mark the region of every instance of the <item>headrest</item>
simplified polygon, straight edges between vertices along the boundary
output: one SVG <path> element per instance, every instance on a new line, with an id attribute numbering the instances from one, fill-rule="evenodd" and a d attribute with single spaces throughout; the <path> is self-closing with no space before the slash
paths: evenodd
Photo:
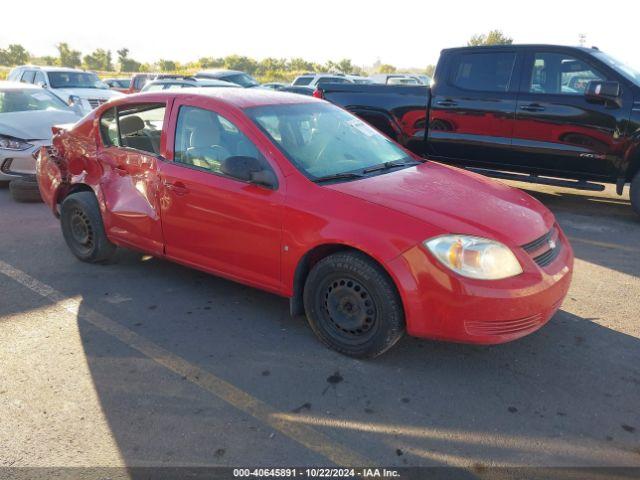
<path id="1" fill-rule="evenodd" d="M 143 120 L 138 116 L 132 115 L 121 118 L 119 122 L 120 130 L 120 135 L 130 135 L 137 132 L 141 131 L 145 128 L 145 124 Z"/>

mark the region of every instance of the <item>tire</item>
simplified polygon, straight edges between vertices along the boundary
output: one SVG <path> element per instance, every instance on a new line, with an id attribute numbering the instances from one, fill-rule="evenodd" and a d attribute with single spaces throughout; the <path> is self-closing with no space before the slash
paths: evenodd
<path id="1" fill-rule="evenodd" d="M 630 195 L 631 205 L 636 214 L 640 216 L 640 170 L 635 176 L 631 182 Z"/>
<path id="2" fill-rule="evenodd" d="M 114 255 L 117 247 L 110 242 L 106 236 L 98 203 L 93 192 L 78 192 L 65 198 L 61 206 L 61 224 L 63 235 L 68 246 L 74 255 L 82 261 L 90 263 L 103 263 L 109 261 Z"/>
<path id="3" fill-rule="evenodd" d="M 20 178 L 11 181 L 9 185 L 10 193 L 14 201 L 22 203 L 31 203 L 42 202 L 42 199 L 36 179 L 26 178 Z"/>
<path id="4" fill-rule="evenodd" d="M 373 358 L 380 355 L 392 347 L 403 336 L 405 324 L 402 304 L 394 284 L 388 275 L 379 265 L 363 254 L 355 252 L 340 252 L 324 258 L 315 265 L 306 279 L 303 296 L 307 318 L 311 328 L 317 336 L 324 344 L 340 353 L 357 358 Z"/>

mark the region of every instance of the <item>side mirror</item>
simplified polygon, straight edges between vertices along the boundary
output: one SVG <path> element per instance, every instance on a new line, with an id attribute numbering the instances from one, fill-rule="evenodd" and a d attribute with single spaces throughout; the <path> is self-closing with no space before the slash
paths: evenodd
<path id="1" fill-rule="evenodd" d="M 245 156 L 231 156 L 221 162 L 220 169 L 223 174 L 236 179 L 273 189 L 277 188 L 277 179 L 274 173 L 270 169 L 265 169 L 263 165 L 257 158 Z"/>
<path id="2" fill-rule="evenodd" d="M 610 101 L 617 102 L 621 95 L 621 88 L 619 82 L 615 81 L 603 81 L 597 80 L 595 81 L 589 81 L 585 90 L 585 96 L 588 100 L 605 102 Z"/>
<path id="3" fill-rule="evenodd" d="M 42 81 L 40 81 L 36 83 L 36 85 L 42 88 L 47 88 L 47 84 L 44 82 Z"/>

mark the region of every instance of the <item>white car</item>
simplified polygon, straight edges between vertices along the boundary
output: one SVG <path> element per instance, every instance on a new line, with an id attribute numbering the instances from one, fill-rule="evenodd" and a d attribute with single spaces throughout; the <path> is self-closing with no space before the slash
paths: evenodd
<path id="1" fill-rule="evenodd" d="M 85 115 L 103 103 L 113 98 L 122 96 L 124 94 L 109 89 L 108 85 L 100 80 L 95 73 L 71 68 L 55 67 L 20 66 L 12 69 L 7 79 L 11 81 L 33 84 L 48 90 L 79 113 Z"/>
<path id="2" fill-rule="evenodd" d="M 31 85 L 6 81 L 0 81 L 0 181 L 11 181 L 35 174 L 36 158 L 40 148 L 51 144 L 52 130 L 52 125 L 74 123 L 82 117 L 59 98 L 47 90 Z"/>
<path id="3" fill-rule="evenodd" d="M 354 83 L 351 79 L 344 75 L 340 74 L 306 74 L 299 76 L 292 82 L 291 86 L 302 86 L 310 88 L 316 87 L 324 83 Z"/>

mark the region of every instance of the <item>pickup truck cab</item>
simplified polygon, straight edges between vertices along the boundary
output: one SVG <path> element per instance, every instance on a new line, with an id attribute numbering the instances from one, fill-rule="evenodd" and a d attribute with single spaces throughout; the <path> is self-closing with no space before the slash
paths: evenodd
<path id="1" fill-rule="evenodd" d="M 406 86 L 324 85 L 313 94 L 345 107 L 418 154 L 495 177 L 596 191 L 603 190 L 606 183 L 616 184 L 618 194 L 622 194 L 624 185 L 631 182 L 631 199 L 634 210 L 640 212 L 640 73 L 595 48 L 542 45 L 511 45 L 501 46 L 453 48 L 442 51 L 431 88 Z"/>

